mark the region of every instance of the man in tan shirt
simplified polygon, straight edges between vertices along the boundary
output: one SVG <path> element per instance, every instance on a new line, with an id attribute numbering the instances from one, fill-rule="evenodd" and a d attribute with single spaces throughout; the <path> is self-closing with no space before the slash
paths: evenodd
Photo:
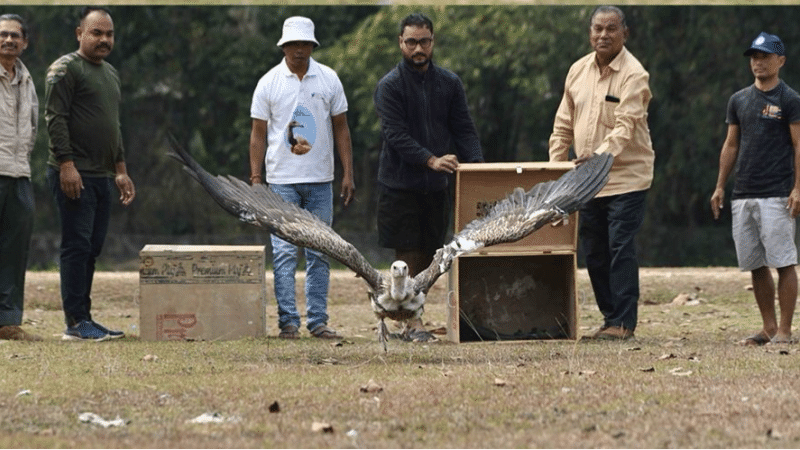
<path id="1" fill-rule="evenodd" d="M 17 340 L 34 341 L 42 338 L 28 333 L 22 329 L 26 267 L 30 241 L 34 221 L 35 203 L 31 181 L 30 156 L 34 146 L 38 122 L 38 99 L 33 80 L 27 68 L 19 58 L 28 45 L 28 29 L 21 16 L 14 14 L 1 14 L 0 19 L 0 113 L 0 194 L 0 340 Z"/>
<path id="2" fill-rule="evenodd" d="M 581 245 L 586 256 L 586 264 L 598 305 L 605 322 L 597 332 L 586 338 L 612 340 L 633 338 L 637 322 L 639 290 L 638 264 L 634 239 L 643 222 L 646 193 L 652 184 L 654 155 L 647 122 L 647 108 L 652 95 L 648 85 L 649 75 L 639 62 L 624 46 L 628 33 L 624 13 L 614 6 L 600 6 L 593 12 L 589 31 L 590 43 L 595 50 L 573 64 L 566 78 L 564 94 L 556 115 L 549 143 L 550 161 L 567 161 L 572 145 L 579 164 L 594 153 L 612 153 L 615 158 L 608 183 L 600 193 L 580 210 L 580 227 Z"/>

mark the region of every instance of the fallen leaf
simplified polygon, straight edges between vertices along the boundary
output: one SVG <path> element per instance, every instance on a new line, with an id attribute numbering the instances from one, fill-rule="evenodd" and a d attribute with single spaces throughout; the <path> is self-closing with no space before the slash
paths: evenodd
<path id="1" fill-rule="evenodd" d="M 321 422 L 313 422 L 311 428 L 312 432 L 315 432 L 320 433 L 318 432 L 327 433 L 333 433 L 334 431 L 333 427 L 329 423 Z"/>
<path id="2" fill-rule="evenodd" d="M 673 359 L 677 357 L 676 355 L 671 353 L 666 353 L 668 354 L 663 354 L 657 359 L 662 360 Z"/>
<path id="3" fill-rule="evenodd" d="M 197 417 L 193 419 L 187 421 L 187 423 L 205 424 L 212 423 L 238 422 L 242 419 L 236 416 L 225 417 L 215 411 L 214 413 L 204 413 Z"/>
<path id="4" fill-rule="evenodd" d="M 771 428 L 767 430 L 767 437 L 770 438 L 774 439 L 779 440 L 783 438 L 783 435 L 777 431 Z"/>
<path id="5" fill-rule="evenodd" d="M 653 367 L 648 367 L 646 368 L 640 368 L 639 370 L 642 372 L 655 372 L 655 368 Z"/>
<path id="6" fill-rule="evenodd" d="M 675 376 L 688 376 L 694 373 L 690 370 L 685 370 L 681 367 L 676 367 L 674 368 L 669 370 L 670 373 Z"/>
<path id="7" fill-rule="evenodd" d="M 381 386 L 372 379 L 370 379 L 367 383 L 366 385 L 360 387 L 360 392 L 365 393 L 373 393 L 382 392 L 383 390 L 382 386 Z"/>
<path id="8" fill-rule="evenodd" d="M 686 304 L 686 303 L 692 299 L 691 295 L 686 293 L 680 293 L 669 303 L 672 305 L 681 306 Z"/>
<path id="9" fill-rule="evenodd" d="M 113 420 L 109 421 L 104 419 L 100 416 L 96 414 L 89 412 L 85 412 L 80 414 L 78 418 L 80 422 L 86 423 L 90 423 L 99 425 L 104 428 L 125 426 L 126 422 L 118 416 Z"/>

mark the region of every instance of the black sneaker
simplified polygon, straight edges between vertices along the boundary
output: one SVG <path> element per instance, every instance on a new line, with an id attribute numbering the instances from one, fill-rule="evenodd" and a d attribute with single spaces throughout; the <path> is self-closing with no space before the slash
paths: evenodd
<path id="1" fill-rule="evenodd" d="M 67 328 L 62 337 L 62 340 L 90 341 L 97 342 L 104 341 L 111 338 L 109 334 L 97 328 L 93 322 L 88 320 L 85 320 L 73 326 Z"/>
<path id="2" fill-rule="evenodd" d="M 99 330 L 108 334 L 111 339 L 115 339 L 124 337 L 125 336 L 124 332 L 115 330 L 111 330 L 96 322 L 92 321 L 93 325 Z"/>

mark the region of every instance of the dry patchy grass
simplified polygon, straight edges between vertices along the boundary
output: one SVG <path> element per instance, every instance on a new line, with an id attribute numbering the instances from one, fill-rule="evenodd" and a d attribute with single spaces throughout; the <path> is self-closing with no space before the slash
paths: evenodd
<path id="1" fill-rule="evenodd" d="M 389 353 L 384 353 L 375 339 L 374 322 L 362 284 L 347 272 L 334 272 L 329 310 L 332 325 L 348 338 L 340 345 L 305 337 L 297 341 L 276 340 L 274 299 L 268 304 L 268 338 L 218 342 L 149 342 L 138 340 L 137 273 L 98 273 L 93 297 L 96 320 L 131 334 L 124 340 L 100 343 L 65 343 L 58 340 L 63 329 L 56 273 L 29 273 L 26 297 L 25 328 L 47 338 L 42 344 L 0 342 L 0 447 L 218 447 L 308 447 L 312 448 L 395 447 L 425 448 L 548 447 L 566 448 L 589 447 L 800 447 L 799 354 L 797 345 L 744 348 L 735 343 L 759 327 L 760 321 L 751 292 L 745 291 L 749 276 L 731 268 L 685 269 L 642 269 L 642 300 L 637 340 L 621 343 L 577 343 L 573 341 L 538 341 L 463 344 L 390 342 Z M 581 331 L 586 333 L 600 322 L 585 272 L 578 271 Z M 444 326 L 446 283 L 440 279 L 425 309 L 430 327 Z M 106 428 L 78 421 L 82 412 L 93 412 L 108 420 L 120 417 L 126 425 Z M 226 422 L 206 424 L 189 423 L 203 413 L 216 413 Z M 679 306 L 670 303 L 680 293 L 694 294 L 700 304 Z M 371 379 L 381 388 L 378 392 L 361 392 Z M 311 431 L 315 422 L 329 424 L 327 431 Z M 276 403 L 280 412 L 269 412 Z"/>

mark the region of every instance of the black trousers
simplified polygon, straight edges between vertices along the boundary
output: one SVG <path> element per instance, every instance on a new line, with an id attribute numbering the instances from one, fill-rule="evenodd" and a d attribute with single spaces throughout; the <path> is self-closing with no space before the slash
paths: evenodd
<path id="1" fill-rule="evenodd" d="M 0 176 L 0 326 L 13 325 L 21 325 L 23 313 L 24 289 L 26 268 L 34 219 L 35 204 L 31 182 L 28 178 L 16 178 L 5 176 Z"/>
<path id="2" fill-rule="evenodd" d="M 62 236 L 60 248 L 60 273 L 62 302 L 67 326 L 73 326 L 84 320 L 91 320 L 91 292 L 96 260 L 100 254 L 109 228 L 113 179 L 106 177 L 92 177 L 82 176 L 83 187 L 79 199 L 68 199 L 60 188 L 60 173 L 50 166 L 47 175 L 48 182 L 53 193 L 60 217 Z"/>
<path id="3" fill-rule="evenodd" d="M 593 199 L 581 209 L 579 218 L 580 222 L 579 230 L 582 248 L 585 254 L 587 269 L 599 308 L 604 317 L 604 326 L 622 326 L 631 331 L 635 330 L 638 321 L 639 279 L 639 269 L 636 251 L 635 238 L 643 222 L 645 208 L 646 190 L 618 195 Z"/>

